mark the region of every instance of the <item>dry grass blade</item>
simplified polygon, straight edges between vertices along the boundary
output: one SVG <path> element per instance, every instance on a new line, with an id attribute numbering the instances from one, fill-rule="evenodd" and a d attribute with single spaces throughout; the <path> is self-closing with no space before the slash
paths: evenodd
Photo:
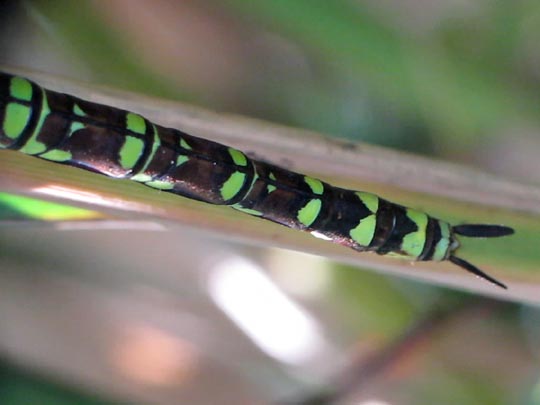
<path id="1" fill-rule="evenodd" d="M 113 180 L 76 169 L 31 158 L 15 152 L 2 151 L 0 186 L 4 191 L 48 198 L 42 191 L 52 186 L 79 192 L 79 196 L 88 196 L 72 203 L 103 210 L 117 217 L 128 219 L 139 218 L 206 229 L 214 233 L 256 244 L 278 246 L 311 252 L 356 265 L 424 279 L 431 282 L 462 287 L 474 291 L 522 301 L 540 302 L 540 276 L 536 270 L 540 257 L 536 242 L 540 236 L 540 188 L 506 180 L 472 169 L 367 145 L 338 142 L 309 131 L 285 127 L 243 117 L 215 113 L 178 103 L 71 82 L 31 72 L 14 71 L 38 81 L 43 86 L 94 101 L 135 111 L 162 125 L 178 128 L 191 134 L 237 147 L 249 154 L 299 172 L 307 173 L 340 186 L 374 192 L 396 202 L 421 209 L 452 222 L 497 223 L 515 227 L 516 235 L 498 240 L 467 241 L 466 254 L 476 264 L 509 284 L 509 292 L 498 291 L 446 264 L 432 263 L 414 264 L 362 254 L 315 239 L 310 236 L 251 218 L 223 207 L 214 207 L 152 190 L 130 182 Z M 61 197 L 69 199 L 69 192 Z"/>

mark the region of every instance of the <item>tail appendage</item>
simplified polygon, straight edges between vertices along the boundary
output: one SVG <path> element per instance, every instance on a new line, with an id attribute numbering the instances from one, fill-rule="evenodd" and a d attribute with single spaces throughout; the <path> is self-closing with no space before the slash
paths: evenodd
<path id="1" fill-rule="evenodd" d="M 473 224 L 456 225 L 452 227 L 452 233 L 466 237 L 485 238 L 507 236 L 513 234 L 514 230 L 510 227 L 499 225 Z M 453 263 L 478 277 L 482 278 L 489 282 L 502 288 L 507 289 L 506 285 L 495 279 L 468 262 L 458 257 L 454 256 L 452 251 L 447 259 Z"/>

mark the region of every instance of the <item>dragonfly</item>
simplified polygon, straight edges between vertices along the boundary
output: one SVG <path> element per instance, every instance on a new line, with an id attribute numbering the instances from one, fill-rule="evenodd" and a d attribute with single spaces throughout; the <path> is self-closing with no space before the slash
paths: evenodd
<path id="1" fill-rule="evenodd" d="M 515 233 L 511 227 L 495 224 L 451 224 L 422 211 L 395 203 L 368 192 L 337 187 L 313 177 L 291 171 L 274 164 L 250 157 L 238 149 L 188 134 L 178 129 L 162 127 L 133 112 L 80 99 L 74 96 L 46 89 L 25 78 L 0 72 L 0 148 L 14 150 L 60 164 L 66 164 L 113 178 L 131 180 L 152 188 L 209 204 L 228 206 L 243 213 L 286 226 L 361 252 L 371 252 L 412 261 L 449 261 L 467 271 L 499 287 L 507 289 L 506 285 L 487 274 L 474 265 L 456 255 L 462 238 L 483 238 L 507 236 Z"/>

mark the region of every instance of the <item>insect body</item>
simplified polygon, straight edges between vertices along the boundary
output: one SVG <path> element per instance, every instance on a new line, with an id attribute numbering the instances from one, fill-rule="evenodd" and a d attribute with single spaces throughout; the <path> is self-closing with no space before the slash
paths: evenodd
<path id="1" fill-rule="evenodd" d="M 165 128 L 150 122 L 138 114 L 82 100 L 69 95 L 47 90 L 24 78 L 0 73 L 0 148 L 19 150 L 30 155 L 100 173 L 110 177 L 133 180 L 154 188 L 212 204 L 231 206 L 237 210 L 324 238 L 359 251 L 371 251 L 384 255 L 394 255 L 417 261 L 436 260 L 449 260 L 464 269 L 501 287 L 507 287 L 454 254 L 459 245 L 457 235 L 469 237 L 491 237 L 513 234 L 512 228 L 496 225 L 465 225 L 453 226 L 419 211 L 390 202 L 367 192 L 349 190 L 333 186 L 311 177 L 289 171 L 271 164 L 249 158 L 239 150 L 189 135 L 176 129 Z"/>

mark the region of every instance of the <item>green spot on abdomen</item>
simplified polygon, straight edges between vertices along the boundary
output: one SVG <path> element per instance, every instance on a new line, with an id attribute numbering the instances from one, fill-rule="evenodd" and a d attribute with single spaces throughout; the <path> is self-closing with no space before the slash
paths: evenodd
<path id="1" fill-rule="evenodd" d="M 441 232 L 441 238 L 437 244 L 434 251 L 433 255 L 432 260 L 439 261 L 444 260 L 446 257 L 449 245 L 450 245 L 450 226 L 447 222 L 438 221 Z"/>
<path id="2" fill-rule="evenodd" d="M 69 136 L 70 136 L 75 132 L 77 131 L 85 128 L 85 125 L 82 123 L 78 121 L 73 121 L 70 126 L 69 132 Z"/>
<path id="3" fill-rule="evenodd" d="M 11 139 L 16 139 L 22 134 L 28 123 L 30 116 L 30 108 L 26 106 L 13 102 L 8 104 L 5 111 L 5 115 L 3 125 L 3 130 L 6 136 Z"/>
<path id="4" fill-rule="evenodd" d="M 253 209 L 245 208 L 237 204 L 230 206 L 234 209 L 253 216 L 261 216 L 264 214 L 261 212 Z"/>
<path id="5" fill-rule="evenodd" d="M 408 208 L 406 212 L 407 217 L 414 222 L 417 227 L 417 231 L 412 232 L 404 236 L 401 246 L 401 250 L 403 251 L 412 258 L 416 258 L 420 256 L 424 247 L 426 240 L 426 231 L 428 220 L 427 214 L 413 209 Z"/>
<path id="6" fill-rule="evenodd" d="M 177 167 L 180 166 L 189 160 L 188 156 L 184 155 L 178 155 L 176 162 L 176 165 Z"/>
<path id="7" fill-rule="evenodd" d="M 35 140 L 31 140 L 33 141 L 27 143 L 24 147 L 19 150 L 23 152 L 30 155 L 38 155 L 44 152 L 47 148 L 45 144 L 41 142 Z"/>
<path id="8" fill-rule="evenodd" d="M 61 150 L 55 149 L 57 150 L 52 150 L 45 153 L 39 155 L 40 157 L 51 161 L 60 162 L 64 162 L 68 161 L 72 159 L 72 153 Z"/>
<path id="9" fill-rule="evenodd" d="M 389 252 L 385 254 L 385 256 L 393 258 L 402 259 L 413 259 L 407 254 L 403 254 L 395 252 Z"/>
<path id="10" fill-rule="evenodd" d="M 313 193 L 320 195 L 324 192 L 324 187 L 321 181 L 317 179 L 308 176 L 304 176 L 305 181 L 311 189 Z"/>
<path id="11" fill-rule="evenodd" d="M 146 161 L 138 174 L 136 174 L 129 179 L 140 182 L 146 182 L 151 181 L 152 177 L 150 175 L 144 174 L 145 170 L 147 169 L 154 157 L 156 152 L 161 144 L 161 141 L 159 137 L 157 132 L 157 128 L 152 123 L 153 134 L 153 138 L 152 149 Z"/>
<path id="12" fill-rule="evenodd" d="M 375 234 L 376 224 L 376 215 L 369 215 L 361 220 L 358 225 L 349 232 L 349 234 L 353 240 L 362 246 L 369 246 Z"/>
<path id="13" fill-rule="evenodd" d="M 301 209 L 298 211 L 297 218 L 299 222 L 308 227 L 314 222 L 319 214 L 321 209 L 322 203 L 320 199 L 312 199 Z"/>
<path id="14" fill-rule="evenodd" d="M 129 179 L 131 180 L 139 182 L 150 182 L 152 178 L 151 176 L 143 173 L 139 173 L 139 174 L 134 175 Z"/>
<path id="15" fill-rule="evenodd" d="M 221 195 L 223 200 L 227 201 L 236 196 L 241 189 L 244 183 L 247 174 L 240 172 L 234 172 L 229 178 L 228 180 L 224 182 L 220 190 Z"/>
<path id="16" fill-rule="evenodd" d="M 267 190 L 268 194 L 269 194 L 276 190 L 278 188 L 274 185 L 270 184 L 267 185 Z M 276 181 L 276 177 L 275 177 L 274 173 L 270 172 L 269 174 L 269 178 L 274 181 Z"/>
<path id="17" fill-rule="evenodd" d="M 185 149 L 188 150 L 192 150 L 192 148 L 182 137 L 180 140 L 180 146 Z"/>
<path id="18" fill-rule="evenodd" d="M 82 117 L 86 116 L 86 113 L 78 106 L 80 105 L 74 104 L 73 108 L 73 112 L 77 115 Z"/>
<path id="19" fill-rule="evenodd" d="M 32 97 L 32 87 L 31 83 L 27 80 L 23 78 L 19 77 L 12 77 L 10 84 L 10 93 L 12 97 L 22 100 L 27 101 L 31 101 Z"/>
<path id="20" fill-rule="evenodd" d="M 49 116 L 50 110 L 47 99 L 46 93 L 41 89 L 42 95 L 42 103 L 39 117 L 38 122 L 34 131 L 24 146 L 19 149 L 22 152 L 30 155 L 34 155 L 42 153 L 47 149 L 47 146 L 43 143 L 37 140 L 38 135 L 42 129 L 45 119 Z"/>
<path id="21" fill-rule="evenodd" d="M 135 133 L 140 134 L 145 134 L 146 130 L 146 123 L 143 117 L 137 114 L 136 114 L 129 112 L 126 115 L 126 125 L 127 129 Z"/>
<path id="22" fill-rule="evenodd" d="M 379 197 L 373 194 L 365 192 L 356 192 L 356 194 L 360 199 L 364 205 L 368 208 L 370 212 L 375 213 L 377 212 L 379 203 Z"/>
<path id="23" fill-rule="evenodd" d="M 233 160 L 236 165 L 241 166 L 246 166 L 247 164 L 247 159 L 245 155 L 240 151 L 229 147 L 228 149 L 229 153 Z"/>
<path id="24" fill-rule="evenodd" d="M 125 141 L 119 152 L 121 166 L 125 169 L 132 169 L 135 165 L 142 154 L 144 147 L 144 143 L 141 139 L 131 136 L 126 136 Z"/>
<path id="25" fill-rule="evenodd" d="M 161 190 L 169 190 L 173 188 L 174 186 L 175 185 L 171 182 L 164 181 L 160 180 L 153 180 L 155 181 L 151 181 L 144 183 L 148 186 Z"/>

